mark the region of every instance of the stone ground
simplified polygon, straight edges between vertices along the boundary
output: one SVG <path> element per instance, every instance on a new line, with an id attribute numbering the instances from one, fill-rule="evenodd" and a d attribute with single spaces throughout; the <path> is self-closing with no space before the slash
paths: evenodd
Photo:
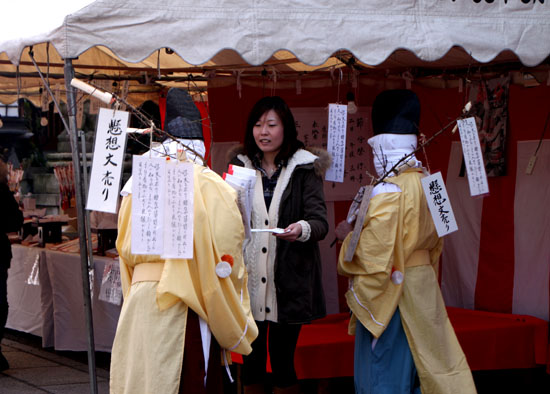
<path id="1" fill-rule="evenodd" d="M 7 329 L 2 345 L 2 351 L 10 364 L 10 369 L 0 372 L 0 394 L 34 394 L 43 393 L 70 394 L 91 393 L 89 382 L 89 375 L 86 352 L 63 352 L 41 348 L 41 338 Z M 520 370 L 474 371 L 474 378 L 479 394 L 507 393 L 524 394 L 550 394 L 550 375 L 545 372 L 545 368 L 541 367 L 536 369 Z M 300 380 L 302 394 L 354 394 L 352 377 L 321 380 Z M 96 370 L 99 394 L 108 394 L 110 353 L 96 352 Z M 240 392 L 235 384 L 226 383 L 225 394 L 236 394 Z M 238 378 L 239 370 L 235 366 L 232 370 L 233 378 Z"/>
<path id="2" fill-rule="evenodd" d="M 49 351 L 27 343 L 5 338 L 2 342 L 2 352 L 10 364 L 10 369 L 0 372 L 0 394 L 29 394 L 48 393 L 63 394 L 90 393 L 88 368 L 87 363 L 72 357 L 65 357 L 62 352 Z M 109 376 L 108 369 L 96 367 L 98 386 L 98 393 L 108 394 L 109 390 L 108 384 Z"/>

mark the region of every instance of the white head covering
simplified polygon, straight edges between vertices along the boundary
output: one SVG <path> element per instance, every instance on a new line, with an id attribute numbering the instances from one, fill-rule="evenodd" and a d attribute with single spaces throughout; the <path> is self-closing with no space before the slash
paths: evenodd
<path id="1" fill-rule="evenodd" d="M 417 136 L 413 134 L 394 134 L 386 133 L 384 134 L 379 134 L 369 139 L 367 143 L 373 148 L 374 164 L 378 176 L 381 176 L 391 169 L 397 162 L 417 149 Z M 422 163 L 416 159 L 416 158 L 413 154 L 410 159 L 414 159 L 417 163 L 412 167 L 422 167 Z M 396 175 L 392 173 L 387 176 L 390 176 Z"/>

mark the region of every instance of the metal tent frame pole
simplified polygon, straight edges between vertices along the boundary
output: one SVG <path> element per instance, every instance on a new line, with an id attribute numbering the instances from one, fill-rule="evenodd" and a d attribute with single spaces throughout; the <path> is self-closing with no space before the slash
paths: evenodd
<path id="1" fill-rule="evenodd" d="M 85 155 L 87 152 L 80 152 L 77 131 L 75 91 L 70 83 L 74 76 L 74 71 L 72 59 L 65 59 L 64 71 L 67 102 L 67 109 L 70 129 L 68 131 L 70 138 L 75 181 L 76 200 L 81 266 L 82 277 L 83 297 L 86 322 L 88 345 L 88 364 L 90 380 L 90 390 L 92 394 L 97 394 L 98 392 L 95 358 L 95 348 L 90 287 L 89 268 L 93 266 L 92 250 L 88 251 L 87 240 L 89 233 L 87 230 L 88 220 L 84 208 L 84 197 L 87 193 L 83 190 L 84 186 L 81 175 L 80 154 Z"/>

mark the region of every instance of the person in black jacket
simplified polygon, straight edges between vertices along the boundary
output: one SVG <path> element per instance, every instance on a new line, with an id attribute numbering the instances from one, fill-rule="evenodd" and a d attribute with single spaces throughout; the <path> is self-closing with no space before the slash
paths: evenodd
<path id="1" fill-rule="evenodd" d="M 322 286 L 321 262 L 318 242 L 324 238 L 328 230 L 323 189 L 323 175 L 330 164 L 329 153 L 320 149 L 312 153 L 298 140 L 294 118 L 286 103 L 279 97 L 264 97 L 255 104 L 248 118 L 243 152 L 230 159 L 232 164 L 256 170 L 256 181 L 252 206 L 251 229 L 281 228 L 285 231 L 281 234 L 272 234 L 268 232 L 254 232 L 251 239 L 245 241 L 244 252 L 245 262 L 249 275 L 248 285 L 251 301 L 251 308 L 259 330 L 258 338 L 252 343 L 253 352 L 244 358 L 243 377 L 245 393 L 263 393 L 264 387 L 268 341 L 275 393 L 298 393 L 297 377 L 294 367 L 294 353 L 302 323 L 325 316 L 325 301 Z"/>
<path id="2" fill-rule="evenodd" d="M 23 222 L 23 216 L 18 204 L 8 186 L 8 173 L 6 164 L 0 160 L 0 206 L 3 210 L 2 218 L 0 221 L 0 343 L 3 338 L 5 325 L 7 320 L 8 313 L 7 290 L 8 269 L 9 269 L 12 256 L 10 242 L 6 233 L 19 231 Z M 0 372 L 9 368 L 8 362 L 2 353 L 0 348 Z"/>

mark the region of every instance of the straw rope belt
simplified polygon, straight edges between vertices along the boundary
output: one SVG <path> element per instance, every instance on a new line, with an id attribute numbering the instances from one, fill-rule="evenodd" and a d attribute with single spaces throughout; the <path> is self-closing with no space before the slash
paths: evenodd
<path id="1" fill-rule="evenodd" d="M 430 265 L 431 263 L 429 253 L 429 251 L 424 249 L 425 250 L 418 250 L 414 251 L 406 262 L 405 264 L 405 268 L 416 267 L 414 266 Z"/>
<path id="2" fill-rule="evenodd" d="M 164 266 L 164 262 L 157 262 L 153 263 L 143 263 L 137 264 L 134 268 L 132 279 L 132 284 L 139 282 L 148 281 L 160 281 L 160 280 Z"/>

